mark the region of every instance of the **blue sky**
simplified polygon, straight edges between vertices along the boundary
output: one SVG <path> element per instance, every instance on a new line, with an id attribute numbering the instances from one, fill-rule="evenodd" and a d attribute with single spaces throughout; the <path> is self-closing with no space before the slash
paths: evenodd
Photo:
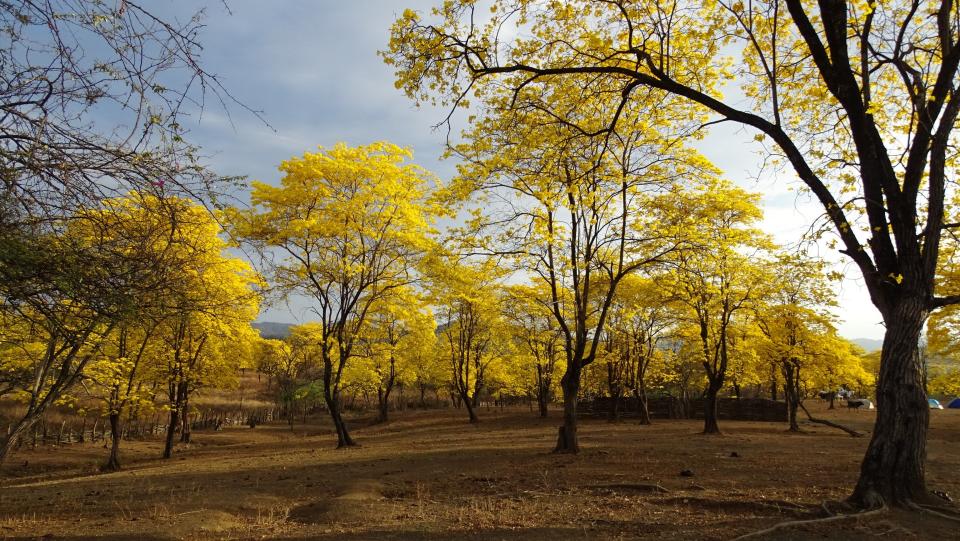
<path id="1" fill-rule="evenodd" d="M 341 141 L 354 145 L 384 140 L 415 149 L 416 161 L 445 179 L 453 175 L 454 163 L 440 161 L 445 133 L 431 128 L 443 118 L 444 111 L 417 107 L 394 87 L 392 70 L 376 54 L 386 46 L 392 21 L 407 7 L 423 11 L 441 0 L 359 0 L 351 2 L 324 0 L 228 0 L 229 11 L 219 1 L 176 0 L 157 7 L 164 12 L 183 18 L 200 8 L 206 8 L 206 27 L 200 37 L 204 46 L 203 61 L 208 70 L 218 75 L 227 88 L 247 106 L 262 111 L 270 127 L 237 106 L 229 108 L 232 124 L 223 110 L 212 104 L 183 124 L 191 129 L 192 140 L 204 148 L 214 169 L 223 174 L 238 175 L 273 183 L 280 179 L 277 167 L 281 161 L 322 145 L 329 146 Z M 765 227 L 782 244 L 796 243 L 818 212 L 808 197 L 789 190 L 794 181 L 788 176 L 758 175 L 761 157 L 750 132 L 720 124 L 699 146 L 700 150 L 726 172 L 727 176 L 748 189 L 764 193 Z M 840 286 L 840 332 L 847 337 L 882 337 L 880 319 L 856 278 L 856 270 L 847 265 L 849 279 Z M 260 319 L 293 322 L 310 318 L 300 307 L 275 306 L 265 311 Z"/>
<path id="2" fill-rule="evenodd" d="M 276 168 L 282 160 L 322 145 L 330 146 L 341 140 L 349 144 L 365 144 L 379 139 L 414 148 L 418 161 L 443 177 L 449 177 L 454 168 L 453 163 L 439 163 L 444 134 L 431 128 L 442 118 L 439 110 L 418 109 L 393 86 L 392 72 L 376 54 L 386 46 L 391 21 L 408 5 L 427 9 L 431 2 L 360 1 L 356 2 L 229 0 L 230 16 L 219 2 L 191 2 L 207 9 L 206 28 L 202 36 L 204 62 L 245 105 L 263 111 L 270 128 L 238 107 L 230 107 L 233 128 L 221 108 L 209 106 L 193 129 L 192 137 L 212 155 L 212 164 L 222 173 L 244 175 L 269 182 L 279 178 Z M 175 5 L 187 14 L 190 3 L 178 1 Z"/>

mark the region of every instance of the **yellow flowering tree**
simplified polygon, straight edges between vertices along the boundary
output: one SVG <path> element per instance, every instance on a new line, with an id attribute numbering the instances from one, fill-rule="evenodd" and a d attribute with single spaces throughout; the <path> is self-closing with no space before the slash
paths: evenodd
<path id="1" fill-rule="evenodd" d="M 491 374 L 503 359 L 499 337 L 505 330 L 502 315 L 501 300 L 497 293 L 499 274 L 492 260 L 485 260 L 478 262 L 457 262 L 455 256 L 435 254 L 430 258 L 430 287 L 431 303 L 436 307 L 438 319 L 438 346 L 448 360 L 455 404 L 465 406 L 470 424 L 479 422 L 477 411 L 480 405 L 481 395 L 487 388 Z"/>
<path id="2" fill-rule="evenodd" d="M 659 286 L 659 277 L 632 275 L 625 278 L 619 288 L 611 308 L 610 323 L 605 333 L 606 347 L 607 382 L 612 396 L 616 399 L 630 392 L 638 402 L 640 424 L 650 424 L 647 394 L 648 384 L 648 374 L 654 361 L 662 361 L 662 355 L 659 351 L 660 343 L 677 324 L 679 317 L 675 306 L 671 305 L 668 292 Z M 618 411 L 618 400 L 614 407 L 614 418 Z"/>
<path id="3" fill-rule="evenodd" d="M 584 369 L 596 360 L 600 341 L 592 338 L 603 334 L 611 302 L 623 277 L 659 262 L 685 239 L 682 214 L 660 212 L 672 203 L 670 193 L 677 179 L 715 175 L 716 171 L 706 160 L 677 140 L 680 133 L 692 130 L 696 114 L 673 120 L 661 115 L 662 97 L 620 109 L 614 95 L 602 90 L 587 98 L 574 86 L 561 86 L 551 92 L 526 91 L 508 92 L 499 87 L 485 89 L 486 106 L 464 134 L 464 140 L 449 150 L 464 161 L 450 191 L 462 197 L 473 196 L 475 207 L 458 236 L 463 251 L 493 255 L 520 272 L 532 272 L 560 335 L 565 365 L 560 381 L 564 405 L 563 424 L 558 431 L 556 452 L 575 453 L 579 450 L 576 409 Z M 614 113 L 633 120 L 614 129 L 606 129 L 596 121 Z"/>
<path id="4" fill-rule="evenodd" d="M 877 388 L 879 411 L 851 502 L 866 509 L 886 504 L 906 507 L 927 499 L 924 464 L 928 412 L 917 346 L 926 318 L 935 309 L 960 302 L 957 290 L 938 290 L 936 277 L 942 233 L 958 225 L 944 220 L 950 177 L 956 173 L 954 128 L 960 108 L 957 78 L 960 67 L 960 11 L 953 0 L 928 0 L 909 2 L 761 0 L 751 2 L 668 0 L 629 2 L 618 0 L 496 0 L 482 14 L 473 0 L 450 0 L 439 5 L 427 17 L 407 9 L 395 24 L 385 59 L 397 68 L 397 86 L 412 97 L 458 107 L 474 99 L 483 104 L 492 90 L 547 93 L 574 85 L 587 102 L 599 95 L 614 96 L 625 106 L 612 109 L 599 124 L 608 129 L 629 121 L 618 113 L 630 103 L 649 99 L 650 94 L 664 93 L 714 114 L 713 120 L 740 124 L 754 131 L 776 160 L 785 161 L 822 207 L 827 219 L 816 232 L 827 235 L 855 265 L 886 327 Z M 553 108 L 548 113 L 565 120 L 566 110 Z M 725 97 L 722 91 L 728 83 L 739 90 Z"/>
<path id="5" fill-rule="evenodd" d="M 338 447 L 355 445 L 341 414 L 341 386 L 345 368 L 356 354 L 357 341 L 374 306 L 397 289 L 411 285 L 416 278 L 415 263 L 421 253 L 429 247 L 433 218 L 442 211 L 429 198 L 431 187 L 438 179 L 411 162 L 412 152 L 388 143 L 378 143 L 352 148 L 342 144 L 288 160 L 279 167 L 284 174 L 279 186 L 253 182 L 251 209 L 230 212 L 235 235 L 254 246 L 277 257 L 270 267 L 271 283 L 287 293 L 305 295 L 313 300 L 320 332 L 318 340 L 323 366 L 324 397 L 338 436 Z"/>
<path id="6" fill-rule="evenodd" d="M 391 394 L 396 387 L 415 382 L 417 375 L 416 370 L 425 357 L 431 354 L 435 337 L 436 323 L 432 314 L 426 307 L 422 298 L 409 287 L 396 289 L 372 307 L 359 339 L 360 351 L 358 360 L 367 367 L 377 394 L 378 404 L 378 422 L 387 422 L 389 415 Z"/>
<path id="7" fill-rule="evenodd" d="M 524 378 L 527 385 L 519 385 L 531 390 L 537 401 L 540 417 L 548 417 L 548 405 L 553 402 L 557 389 L 557 375 L 563 372 L 564 368 L 562 335 L 549 306 L 550 295 L 541 284 L 537 285 L 512 285 L 507 289 L 504 300 L 504 312 L 507 326 L 517 344 L 518 355 L 514 363 L 520 377 Z"/>
<path id="8" fill-rule="evenodd" d="M 691 218 L 691 239 L 697 239 L 677 252 L 675 270 L 669 279 L 663 281 L 669 291 L 668 295 L 683 310 L 682 319 L 697 330 L 700 361 L 707 378 L 704 412 L 704 434 L 720 434 L 717 415 L 718 394 L 725 384 L 731 357 L 731 341 L 735 327 L 749 319 L 751 307 L 765 295 L 768 282 L 764 265 L 757 260 L 763 250 L 770 247 L 769 239 L 754 226 L 763 215 L 758 206 L 759 197 L 724 182 L 717 182 L 679 193 L 675 210 Z"/>

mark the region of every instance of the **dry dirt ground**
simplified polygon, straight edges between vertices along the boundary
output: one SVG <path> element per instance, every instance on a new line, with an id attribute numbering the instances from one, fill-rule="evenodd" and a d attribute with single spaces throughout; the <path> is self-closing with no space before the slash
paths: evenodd
<path id="1" fill-rule="evenodd" d="M 327 540 L 394 539 L 729 539 L 785 521 L 823 516 L 821 502 L 844 498 L 855 479 L 867 438 L 854 439 L 834 429 L 806 424 L 802 434 L 786 434 L 783 424 L 724 422 L 724 436 L 703 436 L 698 421 L 657 421 L 653 426 L 585 420 L 581 429 L 582 452 L 578 456 L 551 455 L 558 419 L 539 420 L 526 410 L 483 411 L 480 425 L 467 425 L 463 411 L 405 411 L 384 425 L 357 426 L 355 434 L 362 447 L 338 451 L 323 420 L 290 429 L 283 424 L 194 432 L 195 443 L 178 449 L 173 460 L 159 460 L 160 442 L 124 442 L 125 471 L 105 475 L 96 471 L 106 452 L 99 443 L 17 453 L 0 472 L 0 539 L 320 539 Z M 762 539 L 960 539 L 960 523 L 900 511 L 779 530 Z M 932 411 L 928 464 L 929 487 L 960 498 L 960 410 Z M 863 411 L 827 410 L 813 403 L 814 413 L 869 431 L 874 413 Z"/>

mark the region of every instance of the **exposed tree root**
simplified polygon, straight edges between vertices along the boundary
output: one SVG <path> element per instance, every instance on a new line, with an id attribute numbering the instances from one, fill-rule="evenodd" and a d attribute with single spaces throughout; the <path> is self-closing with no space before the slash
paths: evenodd
<path id="1" fill-rule="evenodd" d="M 918 512 L 938 517 L 947 520 L 958 522 L 960 522 L 960 514 L 956 514 L 954 511 L 941 508 L 935 506 L 923 505 L 907 501 L 907 507 Z M 949 513 L 955 513 L 953 514 L 947 514 Z"/>
<path id="2" fill-rule="evenodd" d="M 950 507 L 937 505 L 933 505 L 917 504 L 923 508 L 941 512 L 945 512 L 954 516 L 960 519 L 960 510 Z"/>
<path id="3" fill-rule="evenodd" d="M 828 420 L 814 418 L 805 407 L 802 402 L 799 405 L 806 415 L 809 421 L 814 423 L 826 425 L 844 431 L 852 437 L 862 437 L 863 434 L 854 430 Z"/>
<path id="4" fill-rule="evenodd" d="M 876 524 L 877 527 L 881 525 L 890 528 L 880 533 L 872 533 L 873 536 L 880 537 L 892 534 L 902 534 L 907 537 L 917 537 L 914 533 L 909 530 L 890 521 L 881 521 Z"/>
<path id="5" fill-rule="evenodd" d="M 829 504 L 836 503 L 842 505 L 848 509 L 852 509 L 853 508 L 844 503 L 830 500 L 824 500 L 821 504 L 821 508 L 822 508 L 826 516 L 834 516 L 839 514 L 830 509 Z"/>
<path id="6" fill-rule="evenodd" d="M 758 537 L 772 533 L 784 528 L 834 522 L 847 519 L 856 518 L 861 518 L 880 514 L 888 510 L 885 506 L 878 509 L 851 514 L 841 514 L 829 516 L 824 518 L 787 521 L 779 523 L 769 528 L 749 533 L 736 538 L 732 541 L 738 541 Z M 825 511 L 830 512 L 826 507 Z"/>
<path id="7" fill-rule="evenodd" d="M 799 506 L 791 502 L 770 500 L 764 501 L 718 499 L 685 495 L 652 500 L 654 504 L 674 506 L 681 505 L 687 505 L 702 509 L 708 509 L 718 511 L 748 511 L 759 512 L 772 510 L 781 514 L 808 515 L 812 512 L 809 508 Z"/>

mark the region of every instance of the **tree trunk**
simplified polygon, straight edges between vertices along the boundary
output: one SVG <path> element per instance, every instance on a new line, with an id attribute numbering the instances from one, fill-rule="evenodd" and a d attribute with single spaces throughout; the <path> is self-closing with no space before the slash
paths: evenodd
<path id="1" fill-rule="evenodd" d="M 548 418 L 548 405 L 550 390 L 550 384 L 544 376 L 544 372 L 541 364 L 537 363 L 537 399 L 540 418 Z"/>
<path id="2" fill-rule="evenodd" d="M 777 392 L 778 386 L 778 382 L 776 366 L 775 364 L 771 364 L 771 369 L 770 392 L 770 399 L 774 401 L 778 400 Z"/>
<path id="3" fill-rule="evenodd" d="M 480 400 L 481 393 L 481 389 L 479 385 L 475 389 L 472 401 L 472 405 L 474 409 L 479 409 L 481 404 L 481 398 Z"/>
<path id="4" fill-rule="evenodd" d="M 182 443 L 189 444 L 191 440 L 191 430 L 188 399 L 184 399 L 181 417 L 181 424 L 182 422 L 180 442 Z"/>
<path id="5" fill-rule="evenodd" d="M 19 442 L 21 435 L 29 431 L 36 423 L 39 417 L 24 417 L 15 425 L 0 445 L 0 464 L 2 464 L 6 458 L 16 447 Z"/>
<path id="6" fill-rule="evenodd" d="M 182 428 L 181 425 L 185 416 L 188 391 L 187 383 L 183 381 L 179 381 L 171 392 L 170 396 L 171 402 L 170 421 L 167 428 L 165 444 L 162 458 L 169 459 L 172 455 L 172 451 L 174 443 L 174 436 L 177 429 Z"/>
<path id="7" fill-rule="evenodd" d="M 294 431 L 294 417 L 293 410 L 294 412 L 293 399 L 291 398 L 285 398 L 281 407 L 283 415 L 286 419 L 288 423 L 288 427 L 292 433 Z M 285 396 L 290 397 L 293 395 L 284 393 Z"/>
<path id="8" fill-rule="evenodd" d="M 111 430 L 111 436 L 112 444 L 108 460 L 103 468 L 106 471 L 119 471 L 121 468 L 119 457 L 119 453 L 122 431 L 119 412 L 110 412 L 109 419 Z"/>
<path id="9" fill-rule="evenodd" d="M 721 387 L 722 383 L 715 378 L 711 378 L 704 399 L 704 434 L 721 434 L 718 424 L 718 393 Z"/>
<path id="10" fill-rule="evenodd" d="M 396 372 L 395 363 L 395 357 L 391 355 L 390 360 L 389 376 L 383 386 L 378 386 L 378 405 L 379 413 L 377 422 L 384 423 L 388 421 L 389 403 L 389 397 L 394 385 Z"/>
<path id="11" fill-rule="evenodd" d="M 649 410 L 648 398 L 645 391 L 645 382 L 642 373 L 637 380 L 637 386 L 635 390 L 635 395 L 638 401 L 638 407 L 639 423 L 642 425 L 651 425 L 651 420 Z"/>
<path id="12" fill-rule="evenodd" d="M 787 404 L 788 412 L 789 432 L 800 432 L 797 417 L 799 402 L 799 369 L 789 361 L 786 361 L 784 365 L 785 389 L 785 399 Z"/>
<path id="13" fill-rule="evenodd" d="M 555 453 L 578 453 L 579 449 L 577 433 L 577 402 L 580 384 L 580 370 L 571 362 L 561 380 L 561 386 L 563 393 L 564 408 L 563 415 L 563 425 L 559 427 L 557 444 L 554 450 Z"/>
<path id="14" fill-rule="evenodd" d="M 648 398 L 643 387 L 639 387 L 633 392 L 637 401 L 637 412 L 640 425 L 652 425 L 649 410 Z"/>
<path id="15" fill-rule="evenodd" d="M 621 396 L 615 395 L 611 397 L 613 400 L 612 408 L 610 414 L 609 421 L 615 423 L 619 423 L 620 419 L 620 408 Z"/>
<path id="16" fill-rule="evenodd" d="M 795 394 L 788 399 L 788 410 L 789 432 L 800 432 L 797 417 L 799 403 L 799 398 Z"/>
<path id="17" fill-rule="evenodd" d="M 388 421 L 389 405 L 389 397 L 390 391 L 389 389 L 385 390 L 381 388 L 378 388 L 378 414 L 377 423 L 384 423 Z"/>
<path id="18" fill-rule="evenodd" d="M 871 440 L 861 466 L 860 477 L 849 501 L 864 508 L 871 508 L 883 505 L 908 506 L 912 503 L 921 503 L 930 499 L 925 482 L 925 448 L 929 417 L 927 398 L 923 386 L 922 367 L 918 352 L 918 342 L 928 313 L 921 296 L 917 295 L 910 298 L 902 299 L 885 316 L 886 329 L 881 356 L 880 372 L 876 388 L 877 415 Z"/>
<path id="19" fill-rule="evenodd" d="M 609 362 L 607 363 L 608 383 L 608 390 L 613 402 L 609 419 L 612 422 L 620 422 L 620 404 L 622 393 L 618 375 L 616 370 L 614 368 L 614 363 Z"/>
<path id="20" fill-rule="evenodd" d="M 461 392 L 459 399 L 465 406 L 468 413 L 470 423 L 475 424 L 479 422 L 479 419 L 476 412 L 477 407 L 477 403 L 475 400 L 475 396 L 473 400 L 465 393 Z"/>
<path id="21" fill-rule="evenodd" d="M 174 443 L 174 437 L 176 429 L 180 421 L 179 407 L 175 407 L 171 408 L 169 421 L 165 439 L 165 444 L 162 456 L 162 458 L 167 459 L 172 458 L 172 451 Z"/>
<path id="22" fill-rule="evenodd" d="M 326 404 L 331 415 L 332 420 L 334 424 L 338 439 L 337 449 L 348 447 L 357 446 L 356 442 L 352 438 L 342 417 L 340 403 L 339 393 L 333 392 L 325 391 L 324 395 Z"/>

